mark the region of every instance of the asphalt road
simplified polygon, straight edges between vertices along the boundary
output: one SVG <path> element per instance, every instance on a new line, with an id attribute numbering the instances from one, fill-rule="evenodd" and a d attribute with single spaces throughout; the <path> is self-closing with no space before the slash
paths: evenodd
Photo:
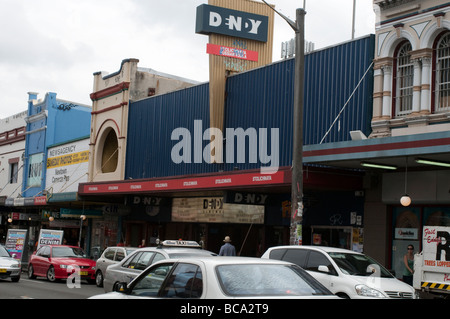
<path id="1" fill-rule="evenodd" d="M 71 286 L 64 280 L 52 283 L 43 277 L 39 277 L 36 279 L 27 279 L 27 272 L 23 272 L 20 281 L 16 283 L 8 279 L 6 280 L 0 280 L 0 299 L 85 299 L 91 296 L 104 293 L 103 288 L 99 288 L 94 284 L 89 284 L 83 280 L 78 284 L 72 284 Z"/>

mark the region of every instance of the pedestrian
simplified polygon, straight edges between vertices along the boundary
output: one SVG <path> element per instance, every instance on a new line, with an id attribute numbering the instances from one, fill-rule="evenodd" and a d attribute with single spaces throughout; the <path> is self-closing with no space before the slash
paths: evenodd
<path id="1" fill-rule="evenodd" d="M 403 259 L 405 268 L 404 267 L 403 276 L 403 281 L 408 284 L 412 286 L 413 284 L 414 263 L 414 246 L 412 245 L 408 245 L 407 249 L 407 253 L 405 254 Z"/>
<path id="2" fill-rule="evenodd" d="M 225 244 L 222 245 L 220 249 L 219 256 L 236 256 L 236 253 L 235 246 L 231 244 L 231 240 L 229 236 L 226 236 L 224 240 L 223 241 Z"/>

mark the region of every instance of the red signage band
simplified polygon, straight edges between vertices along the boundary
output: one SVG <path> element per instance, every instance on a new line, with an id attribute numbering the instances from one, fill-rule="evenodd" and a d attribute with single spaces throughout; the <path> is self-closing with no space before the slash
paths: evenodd
<path id="1" fill-rule="evenodd" d="M 258 52 L 236 48 L 228 47 L 219 45 L 211 44 L 207 44 L 207 53 L 210 54 L 240 59 L 252 61 L 258 62 Z"/>
<path id="2" fill-rule="evenodd" d="M 102 184 L 88 184 L 82 185 L 81 193 L 86 194 L 117 193 L 128 193 L 148 191 L 169 191 L 178 190 L 201 189 L 243 186 L 252 186 L 276 184 L 281 184 L 286 183 L 286 175 L 284 171 L 279 171 L 272 174 L 251 173 L 231 175 L 219 176 L 196 177 L 175 179 L 146 181 L 130 181 Z"/>

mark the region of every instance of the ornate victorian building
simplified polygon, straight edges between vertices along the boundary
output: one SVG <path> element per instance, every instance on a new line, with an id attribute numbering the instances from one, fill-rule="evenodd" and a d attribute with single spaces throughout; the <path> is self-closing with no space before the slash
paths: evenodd
<path id="1" fill-rule="evenodd" d="M 448 131 L 450 127 L 450 52 L 449 48 L 450 32 L 450 22 L 446 16 L 450 10 L 450 2 L 431 0 L 380 0 L 373 2 L 378 19 L 376 27 L 376 48 L 374 64 L 374 105 L 372 123 L 373 132 L 370 137 L 396 136 L 431 132 Z"/>

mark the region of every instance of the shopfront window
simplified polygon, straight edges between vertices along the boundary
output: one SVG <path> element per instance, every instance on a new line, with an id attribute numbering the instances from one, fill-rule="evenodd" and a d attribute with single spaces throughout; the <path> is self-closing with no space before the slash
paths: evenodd
<path id="1" fill-rule="evenodd" d="M 402 278 L 403 268 L 404 270 L 403 257 L 407 253 L 407 248 L 410 244 L 414 246 L 414 253 L 419 253 L 422 249 L 422 232 L 424 226 L 450 226 L 450 207 L 393 207 L 393 230 L 392 253 L 392 268 L 395 272 L 396 278 Z"/>
<path id="2" fill-rule="evenodd" d="M 353 227 L 342 227 L 312 226 L 312 241 L 313 245 L 325 246 L 342 248 L 352 250 L 352 244 L 353 240 L 352 237 Z"/>

